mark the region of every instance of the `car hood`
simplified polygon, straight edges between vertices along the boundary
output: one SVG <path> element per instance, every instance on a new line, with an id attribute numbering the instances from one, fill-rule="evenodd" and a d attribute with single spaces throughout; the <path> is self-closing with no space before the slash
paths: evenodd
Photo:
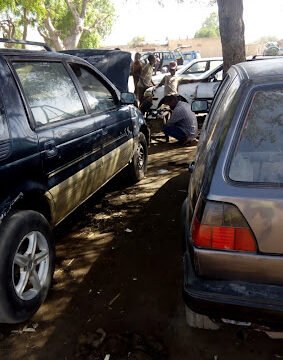
<path id="1" fill-rule="evenodd" d="M 120 92 L 128 92 L 128 80 L 130 72 L 131 59 L 131 55 L 129 52 L 118 50 L 111 50 L 89 49 L 76 49 L 72 50 L 65 50 L 60 52 L 69 54 L 80 57 L 92 64 L 114 84 Z"/>

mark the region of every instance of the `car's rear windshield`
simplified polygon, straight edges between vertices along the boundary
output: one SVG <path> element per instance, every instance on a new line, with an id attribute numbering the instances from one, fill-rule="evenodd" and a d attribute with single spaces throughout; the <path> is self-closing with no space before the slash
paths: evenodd
<path id="1" fill-rule="evenodd" d="M 272 184 L 283 184 L 283 89 L 270 89 L 257 91 L 254 95 L 244 123 L 239 142 L 233 155 L 229 171 L 229 176 L 231 180 L 240 182 Z"/>

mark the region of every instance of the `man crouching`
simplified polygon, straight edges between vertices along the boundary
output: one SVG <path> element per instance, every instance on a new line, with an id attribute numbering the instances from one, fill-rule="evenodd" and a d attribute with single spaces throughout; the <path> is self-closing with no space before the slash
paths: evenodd
<path id="1" fill-rule="evenodd" d="M 198 130 L 198 125 L 197 120 L 195 115 L 192 111 L 189 104 L 183 101 L 179 101 L 177 96 L 171 95 L 164 98 L 163 104 L 168 105 L 172 111 L 171 116 L 167 123 L 164 127 L 164 131 L 166 138 L 172 137 L 178 140 L 180 145 L 196 145 L 197 143 L 196 137 Z"/>

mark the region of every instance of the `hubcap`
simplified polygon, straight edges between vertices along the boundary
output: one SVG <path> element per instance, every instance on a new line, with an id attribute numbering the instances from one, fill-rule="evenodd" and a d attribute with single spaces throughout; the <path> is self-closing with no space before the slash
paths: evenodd
<path id="1" fill-rule="evenodd" d="M 21 240 L 16 252 L 13 263 L 13 283 L 14 289 L 18 297 L 23 300 L 30 300 L 36 296 L 37 296 L 45 283 L 47 278 L 50 260 L 48 243 L 44 235 L 40 232 L 36 231 L 32 231 Z"/>
<path id="2" fill-rule="evenodd" d="M 140 170 L 143 169 L 144 163 L 144 149 L 142 145 L 140 144 L 139 143 L 137 151 L 138 153 L 138 159 L 137 163 L 138 167 Z"/>

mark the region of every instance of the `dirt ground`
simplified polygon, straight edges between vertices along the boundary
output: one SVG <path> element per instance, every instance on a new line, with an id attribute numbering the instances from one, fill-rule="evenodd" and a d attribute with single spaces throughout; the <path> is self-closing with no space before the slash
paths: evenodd
<path id="1" fill-rule="evenodd" d="M 182 284 L 182 262 L 180 220 L 180 207 L 186 195 L 188 179 L 186 163 L 194 157 L 195 147 L 180 148 L 175 144 L 157 143 L 151 145 L 147 177 L 135 186 L 127 186 L 127 179 L 117 178 L 81 207 L 56 229 L 57 249 L 57 258 L 54 285 L 46 302 L 32 320 L 25 324 L 0 326 L 0 359 L 44 360 L 49 359 L 63 360 L 74 359 L 112 360 L 132 359 L 139 360 L 162 359 L 180 360 L 187 359 L 237 360 L 252 359 L 283 359 L 283 340 L 270 340 L 266 334 L 231 326 L 219 331 L 191 330 L 186 326 L 181 292 Z"/>

